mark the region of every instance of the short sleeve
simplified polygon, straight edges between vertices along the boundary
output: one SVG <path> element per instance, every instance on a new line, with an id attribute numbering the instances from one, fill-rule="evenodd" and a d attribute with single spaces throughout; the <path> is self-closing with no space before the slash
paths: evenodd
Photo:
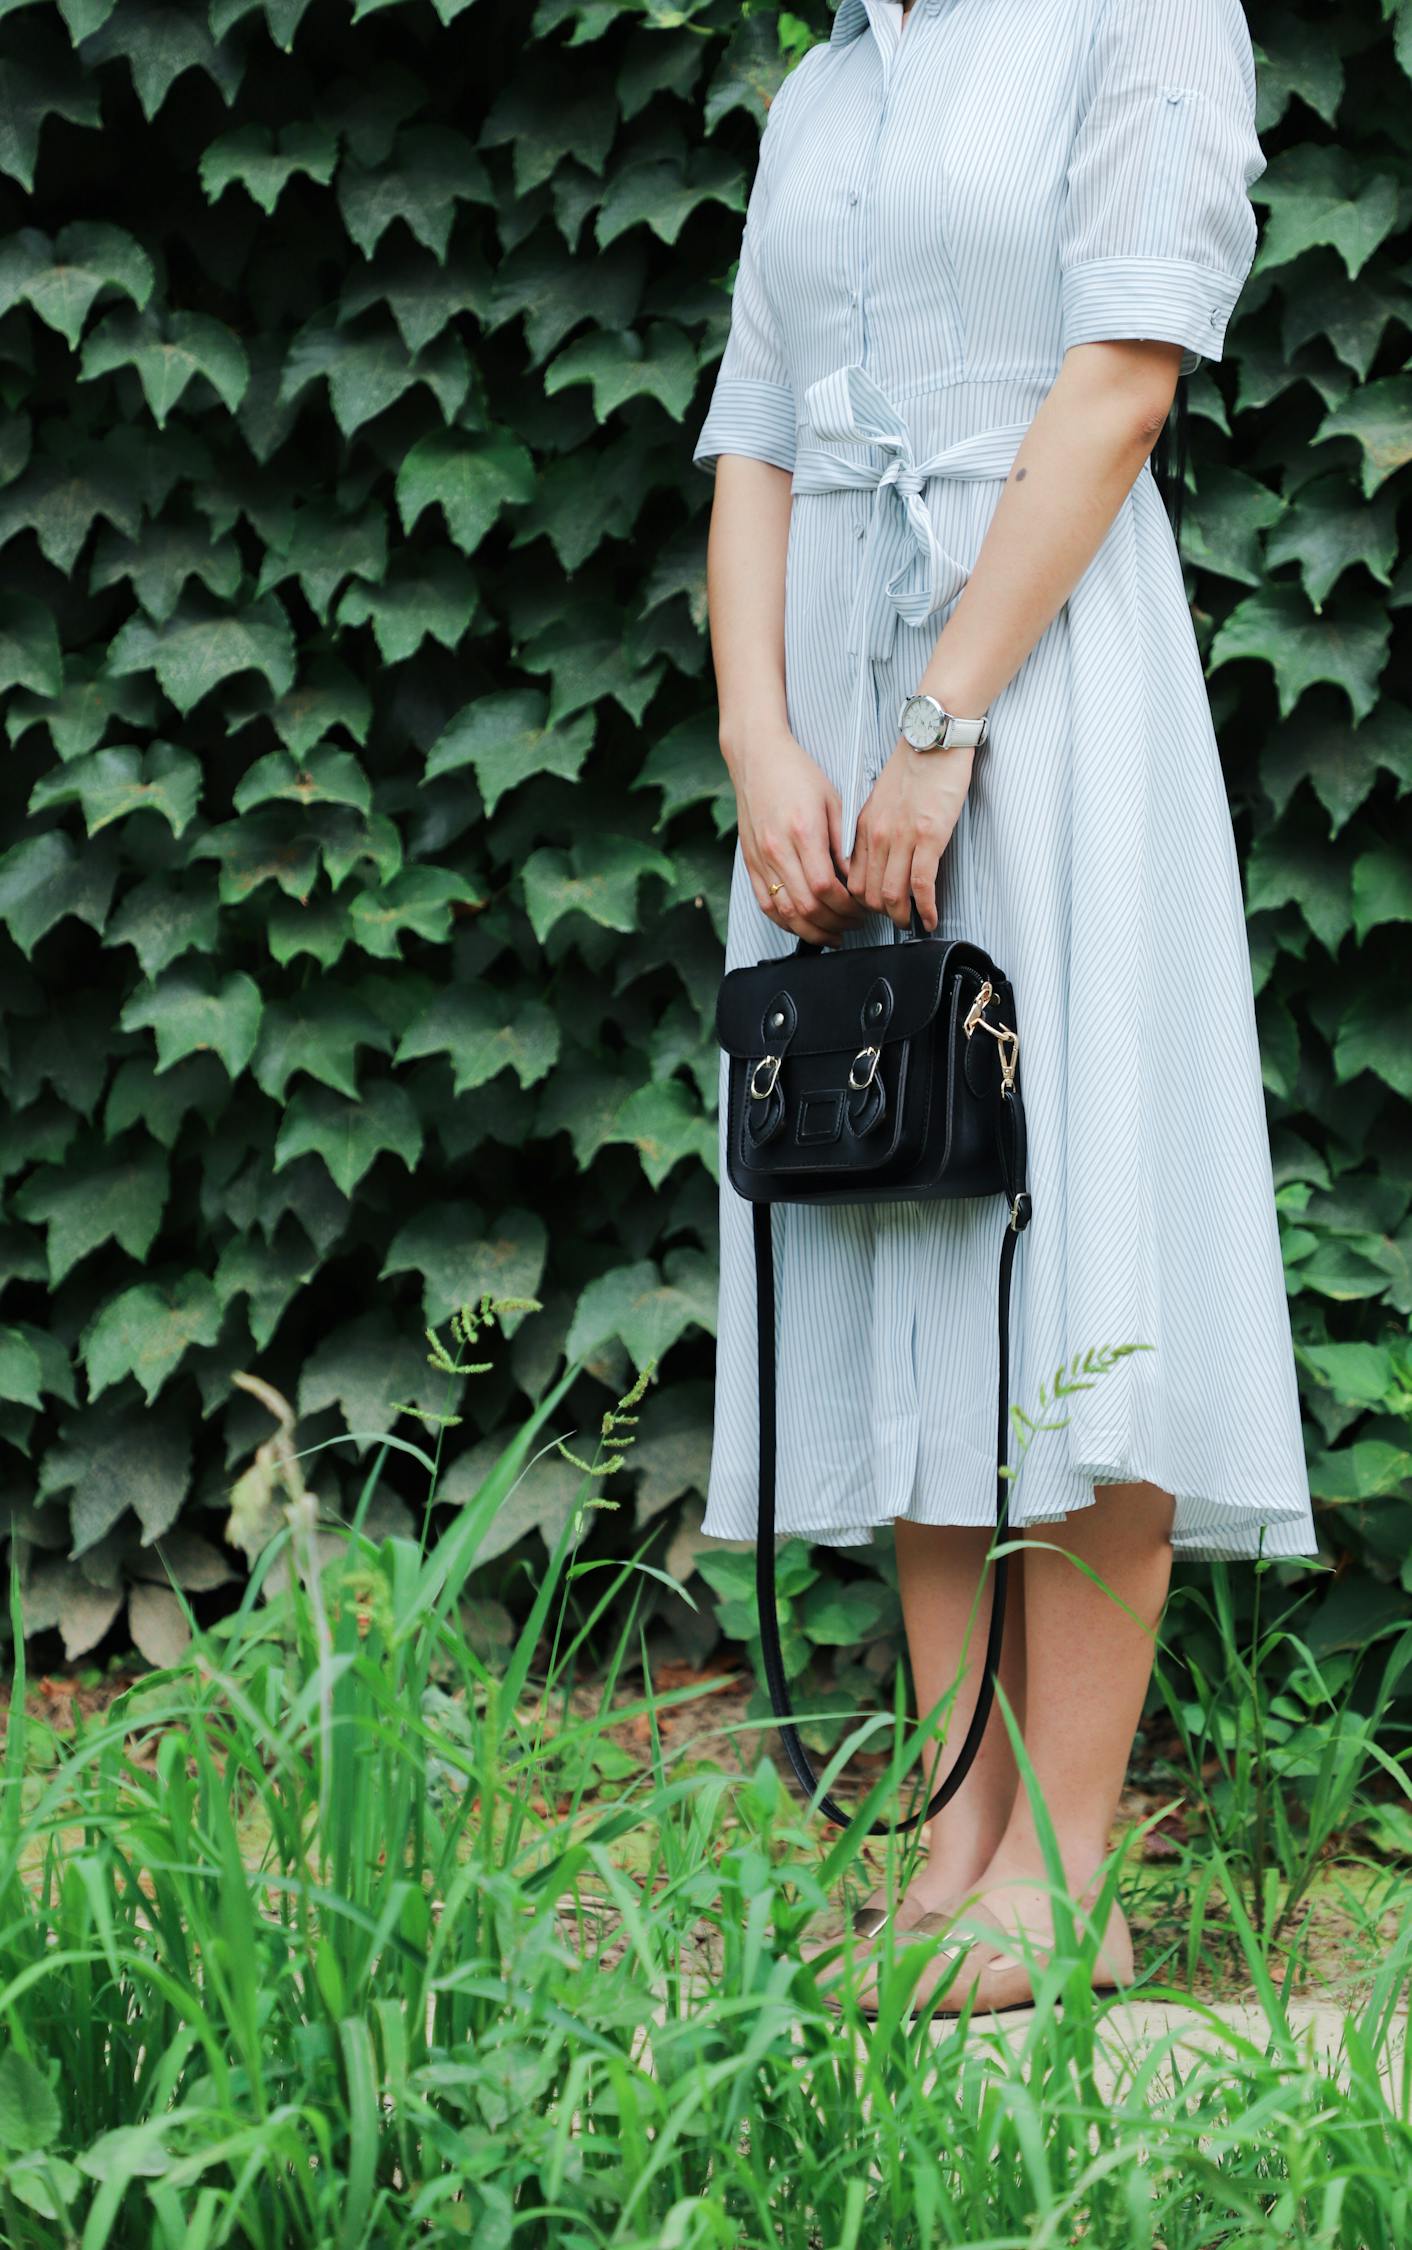
<path id="1" fill-rule="evenodd" d="M 1267 163 L 1255 131 L 1256 84 L 1251 40 L 1239 0 L 1103 0 L 1080 79 L 1076 129 L 1060 231 L 1062 350 L 1081 342 L 1127 338 L 1161 339 L 1183 345 L 1180 373 L 1191 373 L 1201 357 L 1220 359 L 1228 321 L 1254 258 L 1258 227 L 1248 191 Z"/>
<path id="2" fill-rule="evenodd" d="M 733 292 L 730 326 L 707 413 L 693 451 L 692 462 L 714 477 L 717 457 L 726 452 L 745 454 L 792 472 L 795 464 L 796 407 L 779 331 L 763 287 L 758 250 L 769 200 L 770 177 L 787 77 L 768 109 L 746 216 Z"/>

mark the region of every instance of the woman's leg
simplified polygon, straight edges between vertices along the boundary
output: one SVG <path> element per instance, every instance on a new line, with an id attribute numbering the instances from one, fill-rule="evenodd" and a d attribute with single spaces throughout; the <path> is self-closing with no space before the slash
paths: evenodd
<path id="1" fill-rule="evenodd" d="M 985 1561 L 993 1532 L 986 1527 L 934 1526 L 899 1517 L 894 1524 L 900 1590 L 918 1715 L 932 1708 L 956 1678 L 965 1644 L 966 1671 L 941 1735 L 924 1756 L 928 1797 L 953 1764 L 975 1708 L 990 1620 L 994 1571 Z M 991 1862 L 1010 1821 L 1019 1775 L 999 1707 L 993 1710 L 974 1763 L 957 1793 L 925 1828 L 926 1853 L 907 1887 L 899 1928 L 920 1915 L 959 1903 Z M 1009 1561 L 1000 1679 L 1022 1727 L 1026 1691 L 1023 1554 L 1013 1552 Z M 966 1643 L 967 1616 L 983 1574 L 986 1584 Z M 880 1889 L 867 1903 L 883 1906 L 887 1895 Z"/>
<path id="2" fill-rule="evenodd" d="M 1173 1498 L 1152 1484 L 1096 1486 L 1094 1504 L 1056 1523 L 1032 1526 L 1025 1558 L 1026 1695 L 1024 1740 L 1060 1850 L 1070 1899 L 1081 1900 L 1105 1855 L 1151 1673 L 1155 1639 L 1170 1581 Z M 981 1902 L 1008 1929 L 1023 1929 L 1042 1952 L 1054 1942 L 1046 1872 L 1028 1795 L 1021 1786 L 981 1883 Z M 1099 1981 L 1126 1981 L 1133 1973 L 1131 1936 L 1120 1908 L 1114 1907 L 1097 1966 Z M 982 1946 L 947 1995 L 953 2005 L 972 1980 L 982 2007 L 1006 1976 L 1009 1956 L 988 1975 Z M 941 1962 L 925 1973 L 922 1990 L 946 1968 Z M 1070 1555 L 1087 1564 L 1101 1584 L 1076 1567 Z M 1131 1616 L 1110 1597 L 1110 1588 L 1136 1617 Z"/>

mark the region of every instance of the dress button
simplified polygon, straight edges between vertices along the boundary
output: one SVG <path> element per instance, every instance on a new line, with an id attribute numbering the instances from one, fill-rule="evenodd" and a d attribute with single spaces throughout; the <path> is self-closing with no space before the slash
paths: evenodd
<path id="1" fill-rule="evenodd" d="M 1218 307 L 1212 307 L 1210 314 L 1210 322 L 1213 327 L 1219 325 L 1220 312 Z"/>
<path id="2" fill-rule="evenodd" d="M 855 188 L 849 190 L 848 199 L 850 205 L 856 204 L 858 200 L 858 190 Z"/>

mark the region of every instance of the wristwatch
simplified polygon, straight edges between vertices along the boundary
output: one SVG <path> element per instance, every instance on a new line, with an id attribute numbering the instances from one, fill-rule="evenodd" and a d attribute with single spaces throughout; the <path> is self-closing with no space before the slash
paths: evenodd
<path id="1" fill-rule="evenodd" d="M 962 718 L 946 711 L 936 698 L 925 692 L 917 692 L 903 701 L 899 714 L 899 731 L 915 750 L 922 751 L 959 747 L 980 750 L 988 738 L 988 714 L 975 718 Z"/>

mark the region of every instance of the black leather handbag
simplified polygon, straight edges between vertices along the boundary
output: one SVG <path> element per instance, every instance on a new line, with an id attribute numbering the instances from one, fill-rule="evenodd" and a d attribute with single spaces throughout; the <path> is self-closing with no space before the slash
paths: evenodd
<path id="1" fill-rule="evenodd" d="M 770 1696 L 794 1773 L 828 1818 L 843 1826 L 852 1818 L 818 1783 L 794 1722 L 782 1660 L 775 1586 L 775 1317 L 771 1203 L 873 1201 L 1004 1194 L 1009 1209 L 999 1259 L 999 1380 L 996 1523 L 1002 1538 L 1007 1520 L 1009 1281 L 1018 1236 L 1031 1219 L 1014 995 L 1010 983 L 981 946 L 928 933 L 913 902 L 910 930 L 880 945 L 826 948 L 800 938 L 792 952 L 734 968 L 723 977 L 716 1006 L 717 1039 L 727 1058 L 727 1178 L 753 1206 L 760 1390 L 757 1588 L 760 1633 Z M 897 1823 L 874 1821 L 869 1834 L 928 1821 L 953 1796 L 974 1760 L 993 1705 L 1003 1632 L 1007 1557 L 996 1556 L 993 1600 L 980 1698 L 953 1766 L 924 1809 Z"/>

